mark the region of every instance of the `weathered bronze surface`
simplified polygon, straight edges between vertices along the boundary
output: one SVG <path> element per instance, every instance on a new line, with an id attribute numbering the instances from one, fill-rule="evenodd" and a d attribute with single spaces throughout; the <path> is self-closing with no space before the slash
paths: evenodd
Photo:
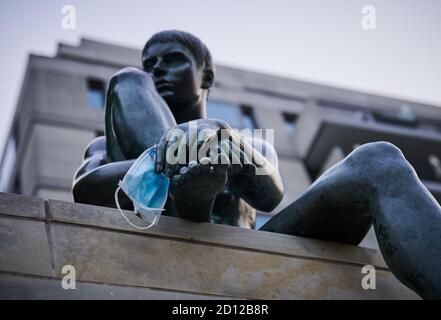
<path id="1" fill-rule="evenodd" d="M 214 69 L 210 53 L 202 42 L 190 34 L 178 31 L 166 31 L 154 35 L 146 44 L 142 56 L 144 70 L 124 68 L 112 77 L 107 92 L 105 119 L 105 136 L 94 139 L 86 150 L 84 162 L 74 178 L 73 194 L 76 202 L 114 207 L 114 191 L 135 159 L 147 148 L 158 144 L 156 163 L 158 172 L 164 172 L 172 179 L 165 214 L 200 221 L 209 221 L 254 229 L 256 210 L 272 211 L 283 197 L 283 185 L 277 169 L 266 175 L 254 175 L 256 164 L 234 166 L 229 163 L 222 165 L 201 164 L 169 165 L 165 159 L 166 151 L 174 145 L 165 138 L 172 128 L 181 128 L 187 135 L 190 121 L 197 120 L 198 129 L 230 129 L 228 124 L 219 120 L 206 118 L 206 99 L 214 81 Z M 261 228 L 262 230 L 344 243 L 357 244 L 362 240 L 373 223 L 382 254 L 391 270 L 399 280 L 425 298 L 441 298 L 441 208 L 422 183 L 399 149 L 388 142 L 375 142 L 359 147 L 315 181 L 304 195 L 276 215 Z M 131 202 L 121 194 L 120 198 L 123 208 L 131 209 Z M 267 154 L 274 153 L 272 147 L 263 143 Z M 242 142 L 233 139 L 231 143 L 243 148 Z"/>

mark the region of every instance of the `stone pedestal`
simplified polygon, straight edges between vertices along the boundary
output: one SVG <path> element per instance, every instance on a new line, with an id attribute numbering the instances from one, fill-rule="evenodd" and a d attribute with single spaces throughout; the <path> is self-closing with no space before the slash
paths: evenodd
<path id="1" fill-rule="evenodd" d="M 266 232 L 245 230 L 239 228 L 205 223 L 195 223 L 175 218 L 161 217 L 160 224 L 146 231 L 136 230 L 129 226 L 115 209 L 35 198 L 3 193 L 0 197 L 0 299 L 219 299 L 418 299 L 417 295 L 400 283 L 388 269 L 379 251 L 355 246 L 344 245 Z M 64 275 L 61 271 L 64 265 L 73 265 L 76 271 L 76 290 L 64 290 L 60 282 Z M 360 282 L 365 275 L 361 271 L 364 265 L 373 265 L 376 270 L 376 290 L 364 290 Z"/>

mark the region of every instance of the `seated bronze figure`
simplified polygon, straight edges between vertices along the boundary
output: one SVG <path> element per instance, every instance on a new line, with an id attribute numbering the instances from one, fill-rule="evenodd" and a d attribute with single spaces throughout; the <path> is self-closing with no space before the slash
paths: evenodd
<path id="1" fill-rule="evenodd" d="M 265 150 L 263 159 L 271 169 L 267 175 L 255 175 L 256 163 L 236 165 L 229 163 L 213 166 L 202 163 L 171 165 L 166 161 L 166 151 L 174 145 L 165 138 L 171 128 L 187 130 L 189 122 L 196 120 L 198 128 L 207 128 L 215 130 L 232 129 L 226 122 L 206 118 L 206 99 L 214 82 L 215 72 L 210 52 L 197 37 L 181 31 L 165 31 L 156 34 L 148 40 L 142 52 L 143 70 L 124 68 L 112 77 L 107 92 L 105 116 L 105 136 L 94 139 L 87 148 L 84 161 L 74 177 L 73 194 L 75 202 L 114 207 L 114 193 L 117 185 L 138 156 L 148 148 L 157 145 L 156 170 L 172 178 L 164 214 L 199 221 L 207 221 L 254 229 L 256 210 L 271 211 L 281 202 L 284 190 L 276 162 L 268 160 L 277 157 L 272 147 L 264 141 L 259 141 Z M 268 221 L 261 230 L 358 245 L 373 224 L 382 253 L 389 267 L 399 280 L 425 298 L 441 298 L 441 208 L 419 179 L 414 170 L 397 147 L 387 142 L 378 142 L 362 145 L 318 178 L 303 195 Z M 122 194 L 120 200 L 124 209 L 131 209 L 131 202 Z M 244 139 L 230 141 L 231 148 L 243 147 Z"/>

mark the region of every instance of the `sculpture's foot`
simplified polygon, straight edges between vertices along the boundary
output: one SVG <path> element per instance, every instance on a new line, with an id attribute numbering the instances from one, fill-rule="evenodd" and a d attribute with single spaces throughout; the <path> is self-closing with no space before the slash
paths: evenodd
<path id="1" fill-rule="evenodd" d="M 360 208 L 358 203 L 354 203 L 354 206 L 343 207 L 333 206 L 328 206 L 326 200 L 320 196 L 320 192 L 316 191 L 311 191 L 311 193 L 303 196 L 294 202 L 277 214 L 264 225 L 260 230 L 287 234 L 328 241 L 357 245 L 362 241 L 372 225 L 372 219 L 368 211 L 364 208 Z"/>
<path id="2" fill-rule="evenodd" d="M 179 217 L 199 221 L 211 221 L 211 213 L 214 201 L 218 193 L 222 191 L 227 181 L 227 172 L 230 164 L 223 164 L 220 162 L 214 165 L 210 163 L 204 164 L 192 164 L 182 167 L 176 175 L 171 179 L 170 194 L 177 207 Z"/>

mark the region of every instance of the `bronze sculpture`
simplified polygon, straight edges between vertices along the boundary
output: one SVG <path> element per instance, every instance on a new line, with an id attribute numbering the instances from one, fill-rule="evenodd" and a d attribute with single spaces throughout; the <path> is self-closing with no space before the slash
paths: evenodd
<path id="1" fill-rule="evenodd" d="M 270 174 L 259 176 L 254 174 L 257 163 L 234 165 L 229 162 L 218 165 L 195 163 L 183 165 L 169 165 L 166 160 L 166 154 L 176 141 L 169 141 L 166 134 L 173 128 L 181 128 L 188 135 L 188 121 L 197 120 L 198 128 L 215 130 L 230 129 L 227 123 L 214 119 L 206 119 L 205 102 L 214 80 L 214 68 L 209 51 L 199 39 L 187 33 L 179 31 L 165 31 L 154 35 L 146 44 L 142 55 L 144 71 L 133 68 L 125 68 L 112 77 L 107 91 L 105 123 L 105 137 L 96 138 L 87 148 L 84 162 L 76 174 L 73 189 L 74 200 L 79 202 L 114 207 L 113 193 L 117 185 L 137 157 L 149 147 L 158 144 L 157 171 L 164 172 L 172 179 L 165 214 L 200 221 L 209 221 L 254 229 L 255 210 L 270 211 L 276 207 L 283 195 L 283 186 L 277 168 L 271 167 Z M 352 244 L 359 244 L 373 223 L 382 253 L 391 270 L 402 282 L 425 298 L 441 298 L 441 208 L 421 182 L 398 148 L 387 142 L 376 142 L 359 147 L 315 181 L 302 196 L 267 222 L 261 230 Z M 230 148 L 238 147 L 244 151 L 244 141 L 231 139 Z M 131 205 L 127 198 L 120 196 L 123 207 L 129 209 Z M 271 146 L 261 142 L 267 154 L 274 153 Z M 218 157 L 231 159 L 229 155 L 220 152 Z"/>

